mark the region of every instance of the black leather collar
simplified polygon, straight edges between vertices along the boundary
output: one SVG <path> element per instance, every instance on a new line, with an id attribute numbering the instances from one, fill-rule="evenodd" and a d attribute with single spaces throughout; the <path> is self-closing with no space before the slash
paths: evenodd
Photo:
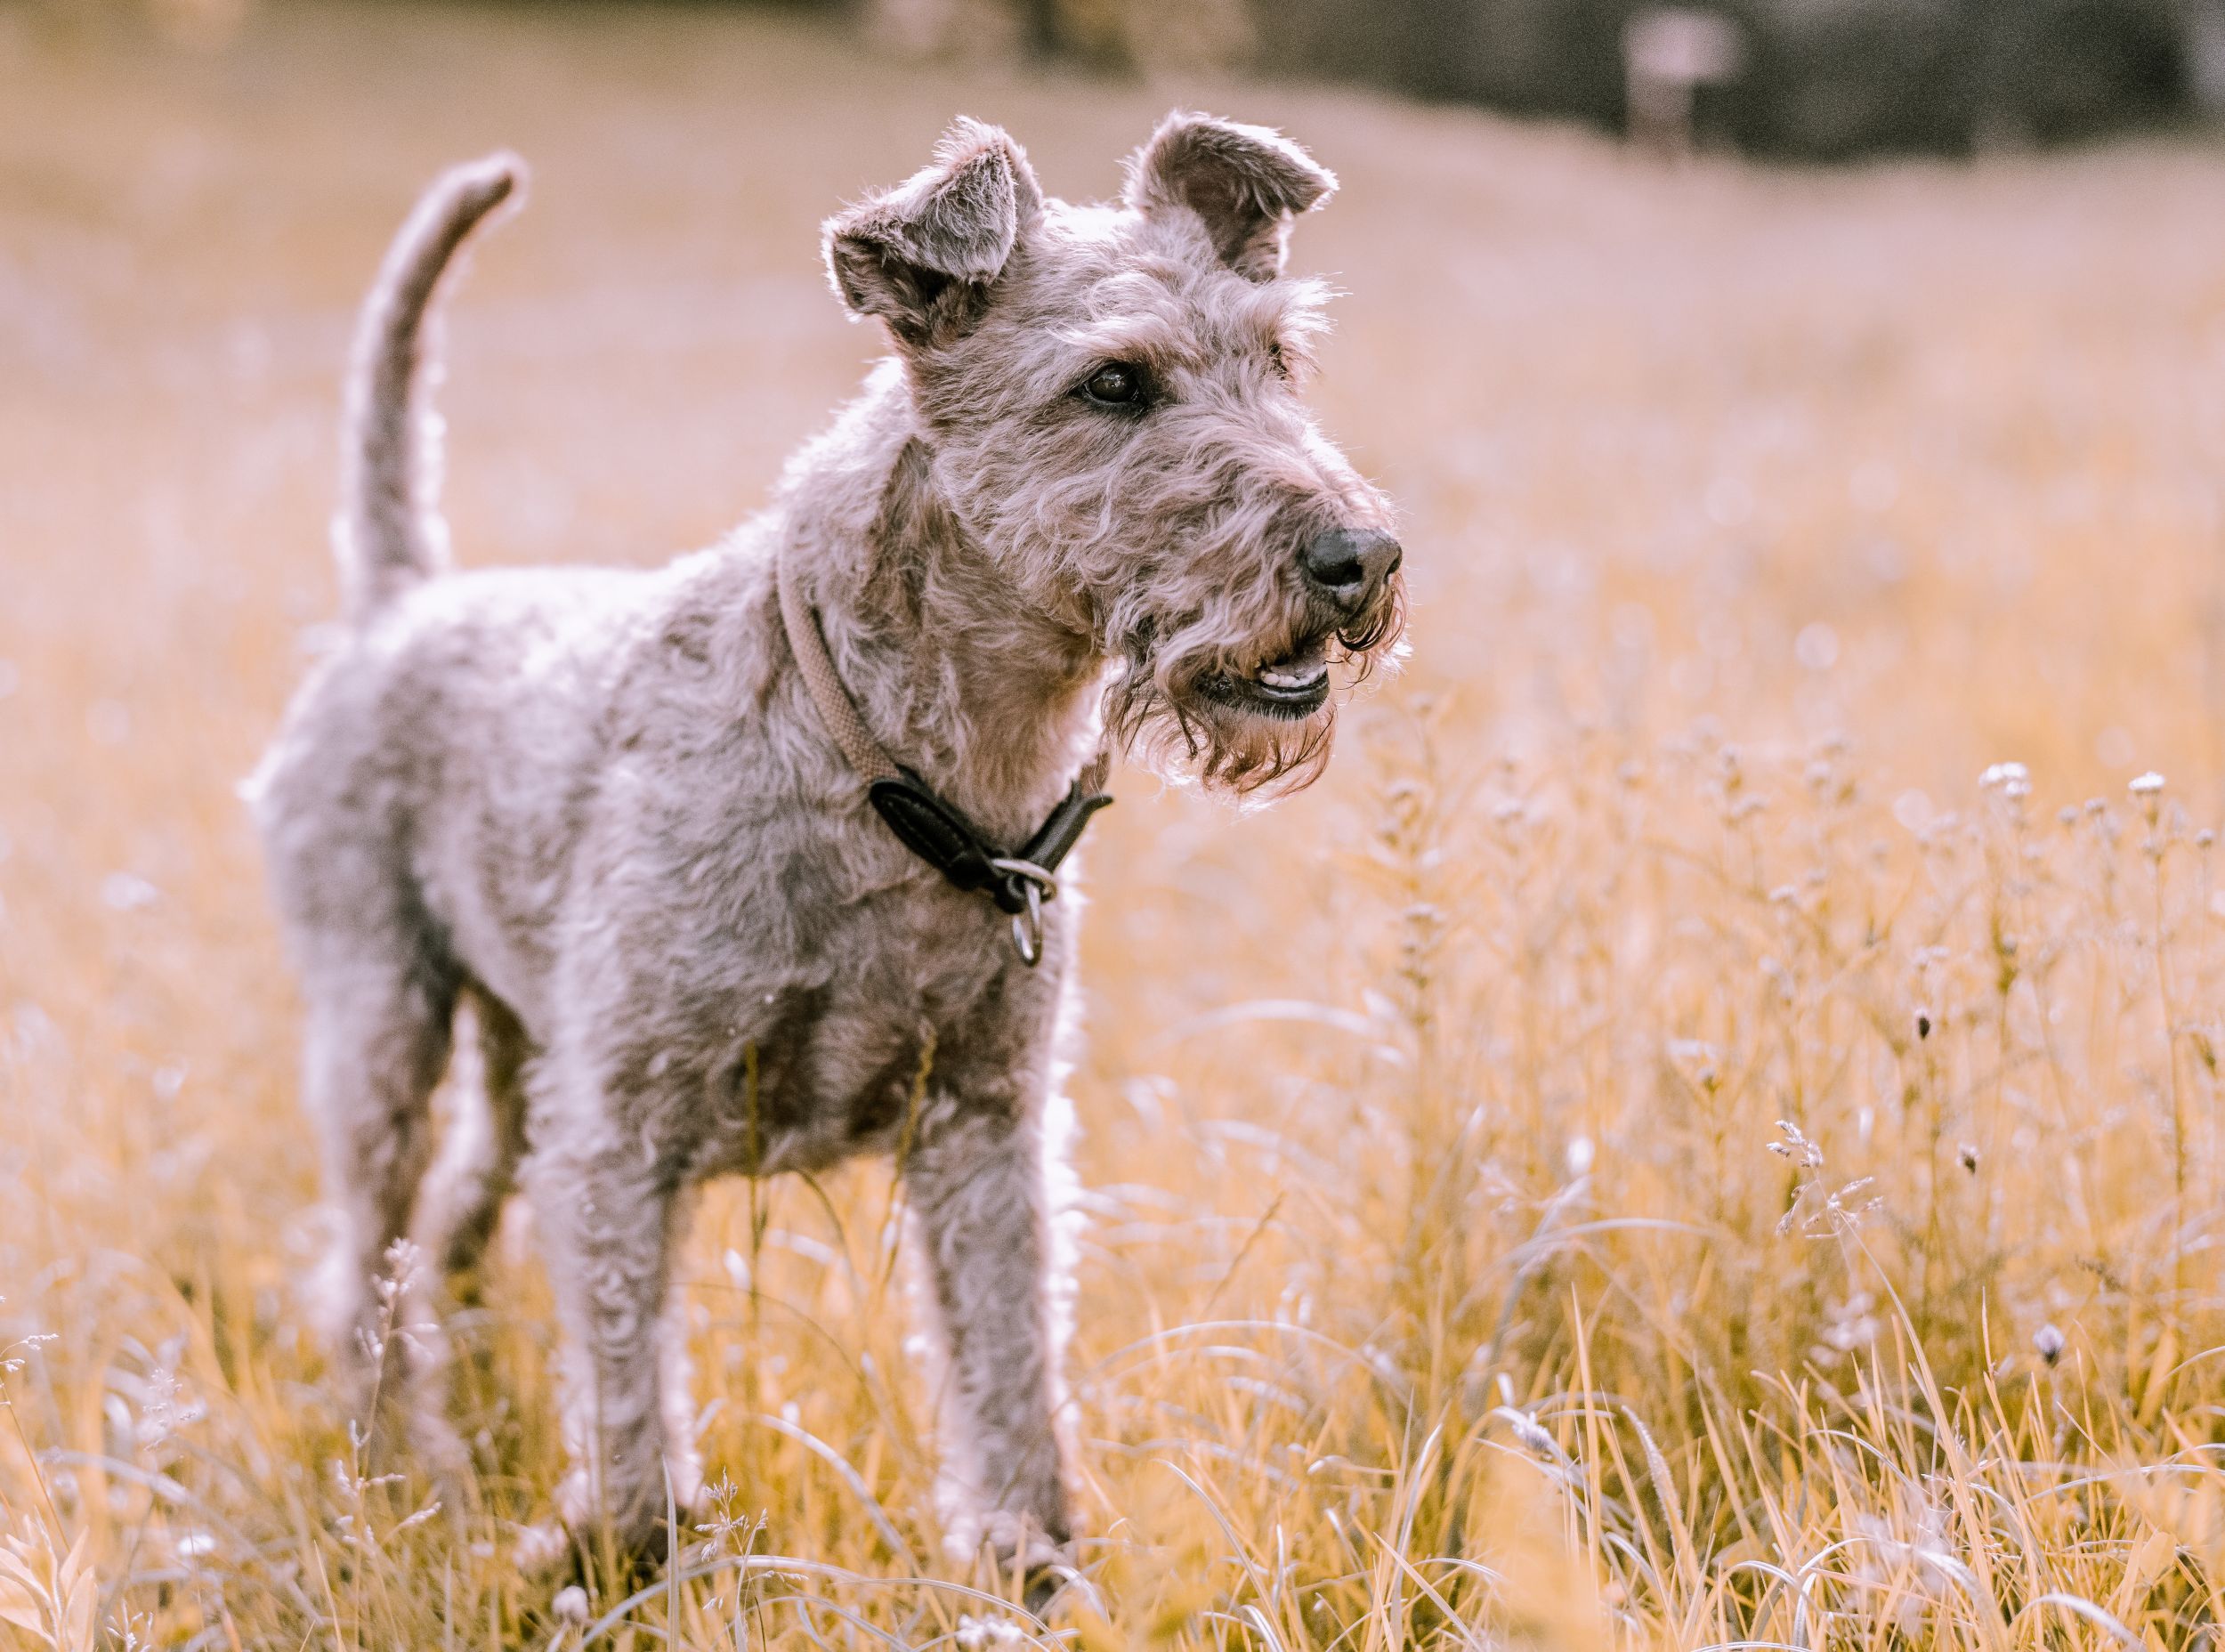
<path id="1" fill-rule="evenodd" d="M 908 770 L 870 784 L 868 799 L 900 840 L 959 889 L 986 892 L 1000 910 L 1017 918 L 1056 895 L 1056 871 L 1074 847 L 1092 815 L 1114 800 L 1098 789 L 1106 765 L 1100 760 L 1088 765 L 1032 837 L 1016 850 L 1007 851 L 992 845 L 967 816 Z"/>

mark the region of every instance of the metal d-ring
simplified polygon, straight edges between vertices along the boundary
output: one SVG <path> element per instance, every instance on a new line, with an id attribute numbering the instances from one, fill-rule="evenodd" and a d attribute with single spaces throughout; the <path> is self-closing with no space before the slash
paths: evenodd
<path id="1" fill-rule="evenodd" d="M 1013 915 L 1012 925 L 1015 944 L 1024 963 L 1032 968 L 1039 963 L 1042 954 L 1043 904 L 1056 897 L 1058 887 L 1051 871 L 1034 862 L 1017 858 L 992 857 L 989 863 L 997 871 L 1019 880 L 1024 891 L 1025 911 Z"/>

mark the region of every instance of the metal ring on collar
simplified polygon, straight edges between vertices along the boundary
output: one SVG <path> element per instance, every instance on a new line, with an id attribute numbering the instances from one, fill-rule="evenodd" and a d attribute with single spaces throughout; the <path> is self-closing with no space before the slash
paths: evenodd
<path id="1" fill-rule="evenodd" d="M 1057 891 L 1056 880 L 1049 871 L 1035 862 L 1012 857 L 991 857 L 991 867 L 1007 877 L 1018 879 L 1024 890 L 1025 910 L 1013 916 L 1012 925 L 1015 944 L 1024 963 L 1032 968 L 1039 963 L 1042 954 L 1043 920 L 1042 910 L 1044 903 L 1056 897 Z"/>
<path id="2" fill-rule="evenodd" d="M 1051 871 L 1032 862 L 1015 857 L 991 857 L 988 863 L 996 871 L 1022 879 L 1045 901 L 1055 900 L 1057 891 L 1056 880 Z"/>
<path id="3" fill-rule="evenodd" d="M 1032 969 L 1042 957 L 1043 924 L 1041 895 L 1035 884 L 1026 883 L 1026 910 L 1012 918 L 1012 928 L 1015 946 L 1024 963 Z"/>

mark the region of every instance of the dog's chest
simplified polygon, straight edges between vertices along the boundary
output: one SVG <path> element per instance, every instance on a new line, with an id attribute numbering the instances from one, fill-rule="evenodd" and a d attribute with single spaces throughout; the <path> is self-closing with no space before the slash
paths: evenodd
<path id="1" fill-rule="evenodd" d="M 1046 974 L 1019 968 L 1000 923 L 985 922 L 969 897 L 959 904 L 938 902 L 940 923 L 866 924 L 828 954 L 843 961 L 813 978 L 757 991 L 734 1018 L 742 1034 L 728 1042 L 708 1075 L 709 1102 L 695 1160 L 697 1175 L 821 1169 L 857 1154 L 897 1152 L 952 1111 L 1014 1106 L 1016 1075 L 1028 1070 L 1048 1033 L 1056 983 Z"/>

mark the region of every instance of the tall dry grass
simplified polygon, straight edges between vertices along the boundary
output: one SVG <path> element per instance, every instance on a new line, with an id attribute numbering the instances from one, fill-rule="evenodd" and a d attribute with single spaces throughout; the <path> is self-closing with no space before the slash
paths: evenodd
<path id="1" fill-rule="evenodd" d="M 1289 126 L 1344 174 L 1346 194 L 1299 235 L 1299 261 L 1349 287 L 1320 400 L 1331 425 L 1404 500 L 1418 585 L 1412 668 L 1356 711 L 1325 786 L 1271 814 L 1234 816 L 1129 775 L 1093 848 L 1080 1167 L 1088 1191 L 1074 1376 L 1094 1593 L 1056 1629 L 1080 1648 L 2027 1648 L 2214 1645 L 2225 1605 L 2218 1050 L 2225 1044 L 2221 470 L 2225 438 L 2225 160 L 2186 148 L 1840 176 L 1649 169 L 1589 141 L 1321 93 L 1193 86 L 1183 97 Z M 456 316 L 451 506 L 467 559 L 652 558 L 717 532 L 850 384 L 871 341 L 841 324 L 811 264 L 814 222 L 841 195 L 907 172 L 954 109 L 1010 121 L 1057 190 L 1100 193 L 1171 90 L 949 76 L 876 62 L 802 25 L 698 14 L 425 11 L 278 11 L 215 56 L 98 49 L 0 17 L 0 1634 L 30 1646 L 991 1646 L 1050 1640 L 937 1553 L 926 1417 L 890 1281 L 891 1190 L 875 1168 L 713 1198 L 688 1259 L 706 1447 L 728 1495 L 677 1575 L 562 1626 L 506 1559 L 556 1476 L 545 1297 L 522 1235 L 468 1332 L 459 1399 L 482 1466 L 473 1507 L 437 1512 L 336 1414 L 295 1293 L 317 1234 L 311 1149 L 291 1094 L 295 1013 L 232 797 L 332 600 L 321 546 L 336 363 L 357 288 L 417 180 L 445 158 L 510 142 L 540 163 L 538 198 L 485 255 Z"/>

